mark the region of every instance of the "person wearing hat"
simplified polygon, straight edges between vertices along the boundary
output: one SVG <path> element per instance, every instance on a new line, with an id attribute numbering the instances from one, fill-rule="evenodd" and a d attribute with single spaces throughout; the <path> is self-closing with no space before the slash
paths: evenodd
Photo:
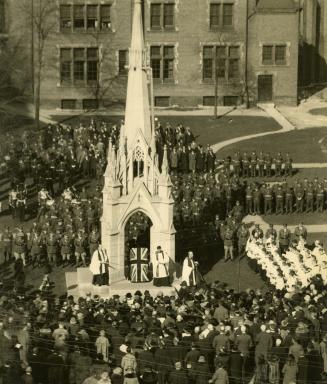
<path id="1" fill-rule="evenodd" d="M 174 369 L 170 371 L 168 375 L 167 382 L 170 384 L 188 384 L 188 376 L 187 371 L 183 369 L 181 360 L 177 362 L 175 362 L 174 367 Z"/>
<path id="2" fill-rule="evenodd" d="M 153 282 L 154 286 L 158 287 L 165 286 L 170 286 L 169 267 L 169 257 L 166 252 L 162 250 L 161 246 L 158 246 L 156 251 L 155 254 L 153 262 Z"/>

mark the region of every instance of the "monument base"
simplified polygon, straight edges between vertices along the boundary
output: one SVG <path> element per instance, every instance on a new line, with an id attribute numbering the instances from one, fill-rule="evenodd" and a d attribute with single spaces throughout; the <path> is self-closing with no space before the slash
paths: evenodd
<path id="1" fill-rule="evenodd" d="M 147 290 L 152 296 L 156 296 L 159 293 L 169 296 L 176 295 L 176 290 L 179 290 L 181 281 L 179 279 L 175 279 L 171 286 L 167 287 L 155 287 L 152 282 L 132 283 L 126 279 L 118 282 L 113 283 L 108 286 L 96 286 L 92 284 L 93 275 L 88 268 L 78 268 L 76 272 L 66 272 L 66 278 L 67 294 L 72 295 L 75 299 L 79 297 L 84 297 L 90 293 L 92 296 L 97 295 L 103 298 L 109 298 L 115 295 L 124 296 L 128 293 L 134 294 L 137 290 L 143 293 Z"/>

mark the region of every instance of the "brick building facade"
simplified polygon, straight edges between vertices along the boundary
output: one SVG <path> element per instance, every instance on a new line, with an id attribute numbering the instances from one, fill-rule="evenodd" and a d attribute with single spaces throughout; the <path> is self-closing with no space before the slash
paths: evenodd
<path id="1" fill-rule="evenodd" d="M 295 104 L 297 100 L 298 50 L 298 8 L 293 0 L 143 0 L 145 38 L 148 48 L 148 60 L 153 72 L 155 103 L 158 107 L 177 105 L 183 107 L 203 105 L 213 105 L 216 82 L 219 105 L 240 105 L 245 103 L 248 95 L 251 104 L 264 101 L 271 101 L 277 104 Z M 41 92 L 43 106 L 68 109 L 85 109 L 96 108 L 99 104 L 108 106 L 115 102 L 124 102 L 126 89 L 128 54 L 131 31 L 133 0 L 54 0 L 55 7 L 47 16 L 47 22 L 51 27 L 51 32 L 46 40 Z M 28 43 L 23 47 L 28 54 L 30 33 L 28 21 L 20 18 L 19 22 L 11 16 L 17 12 L 18 3 L 31 0 L 13 0 L 9 3 L 8 16 L 8 25 L 14 36 L 22 33 L 26 34 Z"/>

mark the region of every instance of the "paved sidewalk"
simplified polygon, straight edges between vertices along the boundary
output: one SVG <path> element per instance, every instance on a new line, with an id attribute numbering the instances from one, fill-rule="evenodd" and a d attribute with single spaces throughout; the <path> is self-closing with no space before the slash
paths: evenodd
<path id="1" fill-rule="evenodd" d="M 238 137 L 231 139 L 226 140 L 216 144 L 212 145 L 213 152 L 217 152 L 225 147 L 242 141 L 270 135 L 288 132 L 293 130 L 296 128 L 286 120 L 275 108 L 272 104 L 262 104 L 260 106 L 267 115 L 273 118 L 280 124 L 282 128 L 276 131 L 271 131 L 260 133 L 243 136 Z"/>

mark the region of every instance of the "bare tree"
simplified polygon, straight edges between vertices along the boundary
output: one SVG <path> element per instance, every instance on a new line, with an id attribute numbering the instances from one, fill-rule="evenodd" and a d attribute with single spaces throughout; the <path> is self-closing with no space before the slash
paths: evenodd
<path id="1" fill-rule="evenodd" d="M 105 99 L 111 95 L 112 97 L 112 89 L 114 85 L 116 86 L 121 79 L 116 65 L 117 61 L 116 52 L 113 46 L 112 41 L 108 41 L 108 37 L 106 33 L 106 42 L 102 42 L 103 36 L 99 31 L 95 31 L 92 35 L 94 41 L 94 45 L 98 48 L 97 69 L 97 77 L 88 82 L 89 90 L 94 99 L 95 99 L 98 106 L 102 105 Z"/>
<path id="2" fill-rule="evenodd" d="M 45 63 L 45 50 L 47 41 L 53 32 L 55 32 L 58 21 L 56 20 L 57 2 L 50 0 L 25 0 L 22 6 L 24 14 L 26 15 L 28 24 L 32 30 L 31 35 L 32 44 L 31 45 L 31 55 L 34 59 L 32 65 L 32 76 L 34 100 L 35 116 L 35 122 L 37 130 L 40 126 L 40 115 L 41 93 L 42 74 Z"/>
<path id="3" fill-rule="evenodd" d="M 0 48 L 0 113 L 5 114 L 10 113 L 8 106 L 13 103 L 23 101 L 29 84 L 29 77 L 27 71 L 23 70 L 27 59 L 27 55 L 21 48 L 23 42 L 21 38 L 19 41 L 5 41 L 1 43 Z"/>
<path id="4" fill-rule="evenodd" d="M 218 117 L 218 93 L 219 73 L 219 58 L 217 54 L 217 47 L 221 46 L 224 41 L 224 37 L 222 32 L 218 32 L 217 35 L 217 41 L 218 45 L 216 45 L 215 56 L 214 61 L 215 65 L 214 70 L 214 118 L 217 119 Z"/>

